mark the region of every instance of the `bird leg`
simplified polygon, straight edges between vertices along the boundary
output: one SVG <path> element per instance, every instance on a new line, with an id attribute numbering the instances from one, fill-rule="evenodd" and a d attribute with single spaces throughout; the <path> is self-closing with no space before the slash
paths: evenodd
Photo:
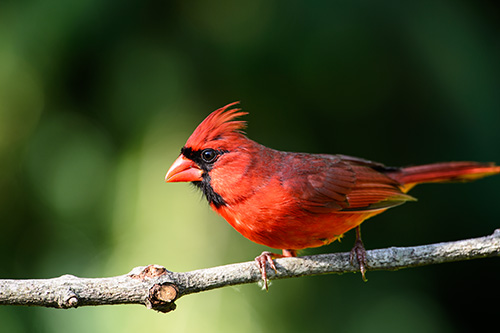
<path id="1" fill-rule="evenodd" d="M 360 226 L 356 226 L 356 240 L 354 246 L 351 251 L 350 254 L 350 261 L 351 265 L 354 265 L 354 256 L 358 262 L 363 281 L 366 282 L 367 280 L 365 276 L 366 271 L 367 269 L 366 250 L 362 241 L 361 237 Z"/>
<path id="2" fill-rule="evenodd" d="M 259 269 L 260 270 L 265 289 L 268 290 L 267 274 L 266 270 L 267 266 L 267 263 L 277 274 L 277 270 L 273 260 L 273 258 L 277 258 L 282 256 L 281 255 L 267 251 L 263 251 L 262 254 L 256 257 L 255 260 Z"/>
<path id="3" fill-rule="evenodd" d="M 273 259 L 285 257 L 294 257 L 297 255 L 297 251 L 293 250 L 289 250 L 283 249 L 282 251 L 282 255 L 274 253 L 267 251 L 262 252 L 262 254 L 256 257 L 255 260 L 259 269 L 260 270 L 265 289 L 268 290 L 267 267 L 267 263 L 277 274 L 277 269 L 274 263 Z"/>

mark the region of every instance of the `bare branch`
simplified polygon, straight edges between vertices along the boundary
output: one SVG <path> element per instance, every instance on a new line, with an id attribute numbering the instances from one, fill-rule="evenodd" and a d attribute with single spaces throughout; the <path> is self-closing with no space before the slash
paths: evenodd
<path id="1" fill-rule="evenodd" d="M 189 294 L 234 285 L 258 282 L 262 276 L 254 262 L 246 262 L 181 273 L 171 272 L 160 266 L 154 265 L 134 268 L 129 274 L 107 278 L 80 278 L 70 275 L 66 275 L 51 279 L 25 280 L 0 280 L 0 305 L 21 305 L 66 308 L 92 305 L 141 304 L 161 312 L 168 312 L 175 309 L 175 299 Z M 452 242 L 401 248 L 397 247 L 367 251 L 368 270 L 391 270 L 471 259 L 500 256 L 500 228 L 490 236 Z M 351 265 L 349 261 L 349 253 L 335 253 L 302 257 L 276 259 L 277 274 L 271 270 L 268 274 L 269 279 L 279 279 L 319 274 L 356 272 L 358 268 Z"/>

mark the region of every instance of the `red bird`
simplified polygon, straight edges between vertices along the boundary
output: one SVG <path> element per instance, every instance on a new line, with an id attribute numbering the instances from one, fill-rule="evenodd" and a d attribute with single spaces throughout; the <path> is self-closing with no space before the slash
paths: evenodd
<path id="1" fill-rule="evenodd" d="M 363 221 L 388 209 L 416 199 L 406 193 L 417 184 L 431 182 L 460 181 L 472 180 L 499 173 L 500 167 L 491 163 L 465 162 L 449 162 L 401 168 L 387 167 L 382 164 L 359 158 L 341 155 L 315 154 L 284 152 L 268 148 L 249 139 L 243 133 L 246 123 L 235 118 L 247 114 L 239 109 L 231 109 L 237 102 L 214 111 L 197 127 L 166 174 L 165 182 L 191 182 L 203 191 L 211 207 L 242 235 L 254 242 L 273 248 L 282 249 L 282 255 L 264 251 L 256 260 L 267 289 L 266 263 L 276 270 L 272 258 L 296 256 L 298 250 L 326 245 L 342 237 L 345 232 L 356 227 L 357 239 L 350 257 L 356 256 L 364 279 L 366 262 L 364 249 L 360 234 L 360 225 Z"/>

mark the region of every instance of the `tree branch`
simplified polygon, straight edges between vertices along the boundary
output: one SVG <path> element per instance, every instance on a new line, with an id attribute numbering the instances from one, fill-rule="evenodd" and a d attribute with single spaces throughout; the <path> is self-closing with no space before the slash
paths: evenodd
<path id="1" fill-rule="evenodd" d="M 182 296 L 228 286 L 258 282 L 262 276 L 254 262 L 246 262 L 180 273 L 171 272 L 160 266 L 154 265 L 134 268 L 129 274 L 106 278 L 80 278 L 70 275 L 64 275 L 54 279 L 12 280 L 0 280 L 0 305 L 21 305 L 66 308 L 94 305 L 129 304 L 141 304 L 161 312 L 168 312 L 175 309 L 175 300 Z M 500 229 L 496 229 L 492 235 L 473 239 L 403 248 L 397 247 L 367 251 L 367 259 L 369 270 L 391 270 L 471 259 L 500 256 Z M 268 271 L 268 279 L 279 279 L 319 274 L 356 272 L 358 268 L 351 265 L 349 261 L 349 253 L 335 253 L 294 258 L 283 258 L 275 260 L 278 272 Z"/>

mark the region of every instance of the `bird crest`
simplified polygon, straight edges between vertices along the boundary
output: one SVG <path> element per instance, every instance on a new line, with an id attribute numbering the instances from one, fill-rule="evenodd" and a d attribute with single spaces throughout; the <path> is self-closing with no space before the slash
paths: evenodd
<path id="1" fill-rule="evenodd" d="M 230 108 L 240 102 L 236 101 L 216 110 L 206 117 L 195 130 L 186 142 L 186 146 L 195 150 L 203 148 L 206 143 L 224 138 L 226 139 L 235 135 L 241 135 L 246 126 L 246 121 L 234 120 L 236 118 L 247 114 L 249 113 L 243 111 L 239 108 Z"/>

